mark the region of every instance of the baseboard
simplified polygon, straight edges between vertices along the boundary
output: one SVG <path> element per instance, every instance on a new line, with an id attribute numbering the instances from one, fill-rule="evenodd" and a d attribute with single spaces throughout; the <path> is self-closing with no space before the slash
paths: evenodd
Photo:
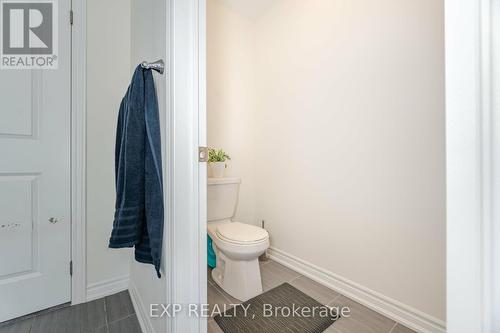
<path id="1" fill-rule="evenodd" d="M 332 289 L 396 321 L 409 328 L 421 333 L 442 333 L 446 332 L 446 324 L 441 320 L 377 292 L 349 280 L 334 273 L 328 271 L 285 252 L 275 248 L 270 248 L 268 252 L 271 259 L 300 273 L 323 285 Z"/>
<path id="2" fill-rule="evenodd" d="M 87 287 L 87 298 L 86 296 L 87 301 L 91 301 L 97 299 L 117 293 L 128 289 L 129 285 L 129 275 L 119 277 L 102 281 L 97 283 L 92 284 Z"/>
<path id="3" fill-rule="evenodd" d="M 141 298 L 134 283 L 131 280 L 129 287 L 131 298 L 141 329 L 143 333 L 156 333 L 151 323 L 150 318 L 148 312 L 148 307 L 144 303 Z"/>

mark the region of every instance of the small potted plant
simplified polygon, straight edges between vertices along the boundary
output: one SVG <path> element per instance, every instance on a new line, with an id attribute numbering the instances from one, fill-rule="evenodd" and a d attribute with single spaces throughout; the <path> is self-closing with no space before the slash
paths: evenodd
<path id="1" fill-rule="evenodd" d="M 231 159 L 229 155 L 221 149 L 209 148 L 209 156 L 208 163 L 211 174 L 212 177 L 217 178 L 222 178 L 224 175 L 224 171 L 227 166 L 226 161 Z"/>

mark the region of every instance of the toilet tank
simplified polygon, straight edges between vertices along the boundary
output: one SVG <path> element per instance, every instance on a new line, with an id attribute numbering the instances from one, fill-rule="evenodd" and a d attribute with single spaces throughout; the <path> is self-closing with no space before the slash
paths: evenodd
<path id="1" fill-rule="evenodd" d="M 242 181 L 238 178 L 208 178 L 207 199 L 207 212 L 208 222 L 227 220 L 231 219 L 235 214 L 237 206 L 238 200 L 239 186 Z"/>

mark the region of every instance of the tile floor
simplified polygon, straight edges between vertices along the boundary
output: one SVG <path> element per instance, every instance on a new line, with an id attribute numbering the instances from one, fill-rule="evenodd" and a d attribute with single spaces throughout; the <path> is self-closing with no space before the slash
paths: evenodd
<path id="1" fill-rule="evenodd" d="M 334 306 L 348 306 L 351 310 L 351 316 L 348 318 L 342 318 L 338 320 L 325 331 L 325 333 L 415 333 L 415 332 L 374 311 L 373 311 L 334 291 L 325 287 L 302 275 L 276 262 L 270 260 L 265 262 L 261 262 L 261 274 L 264 292 L 285 282 L 289 283 L 298 289 L 325 305 Z M 220 307 L 231 304 L 237 304 L 240 302 L 223 291 L 213 280 L 209 269 L 208 276 L 208 302 L 212 307 L 216 304 Z M 208 333 L 223 333 L 217 324 L 213 319 L 209 319 L 208 324 Z"/>
<path id="2" fill-rule="evenodd" d="M 127 290 L 120 293 L 80 305 L 65 307 L 49 311 L 45 311 L 7 325 L 0 325 L 0 333 L 141 333 L 140 327 Z M 273 261 L 261 262 L 261 273 L 264 291 L 269 290 L 285 282 L 289 283 L 298 289 L 312 297 L 322 304 L 333 306 L 349 306 L 351 310 L 351 317 L 340 319 L 327 329 L 324 333 L 414 333 L 413 331 L 353 301 L 346 297 L 315 282 L 304 276 Z M 239 301 L 230 296 L 214 283 L 209 272 L 208 287 L 208 301 L 213 307 L 216 303 L 219 307 L 231 304 L 238 304 Z M 213 319 L 208 319 L 208 333 L 223 333 Z"/>
<path id="3" fill-rule="evenodd" d="M 0 333 L 142 333 L 128 292 L 128 290 L 120 293 L 79 305 L 44 311 L 21 320 L 17 320 L 9 324 L 0 326 Z"/>

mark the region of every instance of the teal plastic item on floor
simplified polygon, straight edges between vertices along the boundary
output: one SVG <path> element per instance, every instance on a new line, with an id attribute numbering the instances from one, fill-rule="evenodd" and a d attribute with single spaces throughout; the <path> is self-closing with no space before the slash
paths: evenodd
<path id="1" fill-rule="evenodd" d="M 216 266 L 216 255 L 213 249 L 211 237 L 207 235 L 207 250 L 208 266 L 212 268 L 215 268 Z"/>

